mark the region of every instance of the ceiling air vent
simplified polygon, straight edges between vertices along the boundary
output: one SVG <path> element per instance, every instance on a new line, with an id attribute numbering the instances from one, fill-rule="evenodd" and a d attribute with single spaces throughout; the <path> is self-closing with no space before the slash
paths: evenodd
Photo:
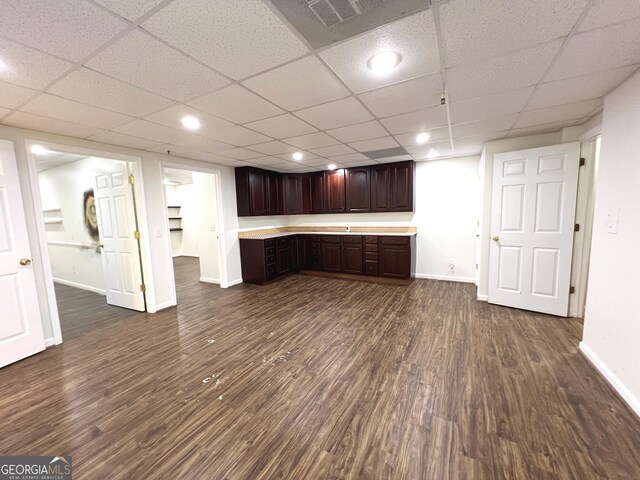
<path id="1" fill-rule="evenodd" d="M 365 12 L 388 2 L 390 0 L 307 0 L 308 6 L 320 21 L 327 27 L 340 23 L 350 18 Z"/>

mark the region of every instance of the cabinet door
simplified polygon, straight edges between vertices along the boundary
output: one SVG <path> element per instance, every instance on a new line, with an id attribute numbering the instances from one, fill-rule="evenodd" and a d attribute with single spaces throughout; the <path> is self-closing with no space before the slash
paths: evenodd
<path id="1" fill-rule="evenodd" d="M 266 207 L 265 205 L 266 214 L 271 215 L 278 215 L 280 212 L 280 175 L 275 172 L 265 172 L 265 195 Z"/>
<path id="2" fill-rule="evenodd" d="M 265 187 L 265 182 L 264 173 L 262 170 L 252 169 L 248 171 L 249 181 L 249 199 L 251 215 L 266 215 Z"/>
<path id="3" fill-rule="evenodd" d="M 343 273 L 358 274 L 363 274 L 363 248 L 362 244 L 342 244 L 341 263 L 341 269 Z"/>
<path id="4" fill-rule="evenodd" d="M 299 242 L 299 238 L 296 236 L 290 238 L 291 258 L 291 271 L 298 271 L 300 268 L 300 259 Z"/>
<path id="5" fill-rule="evenodd" d="M 399 278 L 410 278 L 411 270 L 411 257 L 410 248 L 405 245 L 380 245 L 379 260 L 379 275 L 384 277 Z"/>
<path id="6" fill-rule="evenodd" d="M 291 270 L 291 249 L 290 245 L 286 245 L 282 246 L 276 246 L 276 266 L 278 275 L 281 275 L 287 273 Z"/>
<path id="7" fill-rule="evenodd" d="M 413 211 L 413 180 L 414 162 L 402 162 L 400 163 L 391 164 L 391 211 Z"/>
<path id="8" fill-rule="evenodd" d="M 284 210 L 285 214 L 302 214 L 303 212 L 302 176 L 299 174 L 285 174 L 283 177 L 284 203 Z"/>
<path id="9" fill-rule="evenodd" d="M 345 212 L 346 207 L 345 200 L 345 169 L 339 169 L 337 170 L 325 172 L 325 209 L 326 213 L 338 213 Z"/>
<path id="10" fill-rule="evenodd" d="M 341 245 L 338 243 L 322 243 L 322 269 L 327 271 L 341 272 Z"/>
<path id="11" fill-rule="evenodd" d="M 346 168 L 345 175 L 346 207 L 346 212 L 369 212 L 371 208 L 370 199 L 370 193 L 371 189 L 370 184 L 370 167 Z"/>
<path id="12" fill-rule="evenodd" d="M 321 214 L 325 212 L 325 179 L 324 172 L 314 172 L 309 175 L 310 193 L 310 213 L 315 214 Z"/>
<path id="13" fill-rule="evenodd" d="M 391 167 L 388 165 L 377 166 L 371 167 L 371 212 L 384 212 L 391 211 Z"/>

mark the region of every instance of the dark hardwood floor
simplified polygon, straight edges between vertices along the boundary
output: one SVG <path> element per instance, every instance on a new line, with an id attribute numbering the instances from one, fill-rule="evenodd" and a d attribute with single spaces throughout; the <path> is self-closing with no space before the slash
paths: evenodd
<path id="1" fill-rule="evenodd" d="M 179 479 L 557 479 L 640 479 L 640 422 L 577 351 L 582 329 L 580 322 L 475 302 L 473 285 L 416 279 L 409 287 L 296 275 L 264 287 L 240 285 L 225 290 L 198 282 L 193 259 L 176 258 L 180 306 L 152 315 L 109 309 L 105 317 L 83 330 L 78 326 L 64 344 L 0 370 L 0 455 L 44 454 L 73 456 L 74 478 Z M 63 291 L 60 308 L 77 316 L 75 324 L 103 313 L 102 298 L 90 294 L 67 297 Z"/>

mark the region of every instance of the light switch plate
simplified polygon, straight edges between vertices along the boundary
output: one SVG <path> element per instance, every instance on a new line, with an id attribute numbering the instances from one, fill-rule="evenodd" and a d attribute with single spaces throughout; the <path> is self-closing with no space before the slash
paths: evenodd
<path id="1" fill-rule="evenodd" d="M 608 216 L 607 214 L 607 233 L 612 234 L 617 234 L 618 232 L 618 227 L 619 219 L 617 216 L 613 216 L 609 214 Z"/>

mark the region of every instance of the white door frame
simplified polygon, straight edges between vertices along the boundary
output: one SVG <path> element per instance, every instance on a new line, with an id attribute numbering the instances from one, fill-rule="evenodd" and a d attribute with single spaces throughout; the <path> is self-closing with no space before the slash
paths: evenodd
<path id="1" fill-rule="evenodd" d="M 153 279 L 149 231 L 147 220 L 146 204 L 144 200 L 144 183 L 142 178 L 141 157 L 109 152 L 91 148 L 72 146 L 37 140 L 25 139 L 25 147 L 29 177 L 29 181 L 34 210 L 38 243 L 36 247 L 42 258 L 47 304 L 52 326 L 55 345 L 63 342 L 50 259 L 47 244 L 44 217 L 41 206 L 40 189 L 36 164 L 36 157 L 31 151 L 32 145 L 42 145 L 45 149 L 61 152 L 102 158 L 130 162 L 135 180 L 134 190 L 139 228 L 141 235 L 140 245 L 142 262 L 142 270 L 146 287 L 147 311 L 153 314 L 156 310 L 155 293 Z"/>
<path id="2" fill-rule="evenodd" d="M 176 169 L 213 175 L 216 190 L 217 208 L 217 229 L 219 240 L 218 244 L 220 264 L 220 288 L 228 288 L 228 278 L 226 248 L 226 233 L 224 215 L 221 186 L 221 171 L 215 168 L 202 167 L 167 161 L 161 161 L 161 183 L 164 179 L 164 172 L 165 168 Z M 169 257 L 169 270 L 171 274 L 172 292 L 172 297 L 173 305 L 177 305 L 177 297 L 175 283 L 175 275 L 173 265 L 173 258 L 171 254 Z M 162 194 L 164 211 L 166 212 L 168 204 L 167 202 L 165 185 L 162 183 Z M 168 215 L 163 216 L 164 229 L 167 233 L 170 229 Z M 172 253 L 171 237 L 167 234 L 166 239 L 168 251 Z"/>

